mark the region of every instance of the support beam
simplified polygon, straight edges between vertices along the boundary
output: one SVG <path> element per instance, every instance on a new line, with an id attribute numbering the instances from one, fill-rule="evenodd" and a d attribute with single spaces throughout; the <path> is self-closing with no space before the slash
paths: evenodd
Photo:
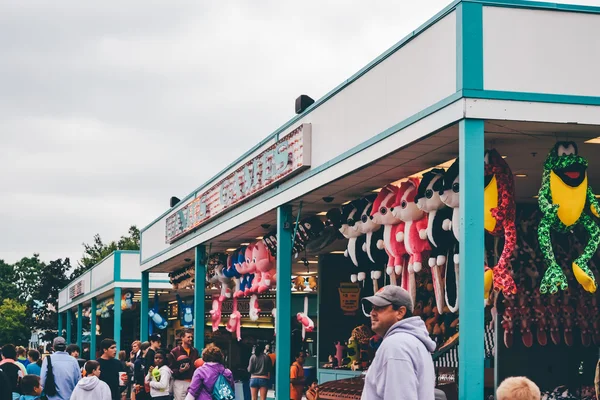
<path id="1" fill-rule="evenodd" d="M 122 317 L 121 303 L 122 289 L 119 287 L 115 287 L 114 290 L 114 328 L 113 339 L 115 340 L 117 348 L 117 355 L 121 348 L 121 315 Z"/>
<path id="2" fill-rule="evenodd" d="M 83 304 L 80 303 L 77 308 L 77 342 L 76 342 L 79 347 L 81 352 L 82 352 L 83 337 Z"/>
<path id="3" fill-rule="evenodd" d="M 57 314 L 58 321 L 57 336 L 62 336 L 63 334 L 63 313 L 59 312 Z"/>
<path id="4" fill-rule="evenodd" d="M 205 307 L 205 287 L 206 265 L 208 259 L 204 245 L 199 245 L 195 247 L 195 273 L 194 296 L 194 346 L 201 351 L 204 347 L 204 343 Z"/>
<path id="5" fill-rule="evenodd" d="M 67 345 L 71 343 L 72 337 L 72 314 L 73 314 L 72 310 L 68 309 L 66 312 L 66 325 L 67 323 L 66 330 L 66 335 L 65 340 L 67 344 Z"/>
<path id="6" fill-rule="evenodd" d="M 142 272 L 141 285 L 140 315 L 140 341 L 143 342 L 148 340 L 149 334 L 148 335 L 149 327 L 148 321 L 149 303 L 149 271 L 144 271 L 146 272 Z"/>
<path id="7" fill-rule="evenodd" d="M 96 316 L 97 308 L 97 300 L 94 296 L 91 300 L 91 308 L 90 313 L 91 311 L 90 326 L 90 360 L 96 360 L 96 336 L 97 314 Z"/>
<path id="8" fill-rule="evenodd" d="M 276 290 L 276 385 L 276 398 L 281 399 L 290 399 L 290 394 L 291 338 L 291 292 L 289 282 L 291 278 L 292 256 L 292 233 L 293 229 L 292 218 L 292 210 L 291 205 L 282 205 L 277 210 L 277 277 L 278 282 Z"/>
<path id="9" fill-rule="evenodd" d="M 466 120 L 459 122 L 459 151 L 460 223 L 459 308 L 461 326 L 459 350 L 459 398 L 465 400 L 478 400 L 484 398 L 484 321 L 483 292 L 484 230 L 484 160 L 484 120 Z"/>

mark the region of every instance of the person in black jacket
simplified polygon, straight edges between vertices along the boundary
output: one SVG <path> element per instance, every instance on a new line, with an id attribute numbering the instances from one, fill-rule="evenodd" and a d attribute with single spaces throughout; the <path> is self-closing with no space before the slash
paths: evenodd
<path id="1" fill-rule="evenodd" d="M 12 400 L 12 394 L 9 381 L 7 376 L 1 368 L 0 371 L 0 400 Z"/>
<path id="2" fill-rule="evenodd" d="M 133 387 L 136 394 L 136 400 L 145 400 L 150 398 L 150 394 L 145 391 L 145 377 L 149 366 L 146 365 L 146 359 L 145 357 L 150 347 L 150 342 L 143 342 L 140 346 L 141 351 L 140 356 L 135 359 L 134 363 L 134 367 L 133 380 L 134 385 Z"/>

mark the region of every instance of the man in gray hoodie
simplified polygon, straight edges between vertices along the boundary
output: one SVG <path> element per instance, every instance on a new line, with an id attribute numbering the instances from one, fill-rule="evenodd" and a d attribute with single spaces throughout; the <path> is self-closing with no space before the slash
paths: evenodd
<path id="1" fill-rule="evenodd" d="M 363 299 L 363 306 L 370 310 L 371 324 L 372 331 L 384 338 L 371 365 L 368 370 L 361 400 L 434 400 L 435 372 L 431 354 L 436 348 L 435 342 L 429 337 L 425 324 L 421 318 L 412 316 L 413 308 L 412 298 L 407 291 L 397 286 L 385 286 L 374 295 Z"/>

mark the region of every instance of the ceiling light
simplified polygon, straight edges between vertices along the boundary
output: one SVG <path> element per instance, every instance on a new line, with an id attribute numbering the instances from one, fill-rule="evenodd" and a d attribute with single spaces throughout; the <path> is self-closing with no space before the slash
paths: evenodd
<path id="1" fill-rule="evenodd" d="M 424 174 L 430 171 L 435 168 L 441 168 L 446 169 L 450 167 L 456 160 L 456 157 L 445 162 L 439 164 L 431 168 L 426 169 L 409 176 L 409 178 L 417 178 L 421 179 Z M 398 186 L 401 182 L 405 180 L 406 179 L 402 179 L 400 180 L 392 183 L 392 185 Z"/>
<path id="2" fill-rule="evenodd" d="M 242 246 L 246 246 L 250 245 L 250 243 L 241 243 Z"/>
<path id="3" fill-rule="evenodd" d="M 505 159 L 509 156 L 505 155 L 500 156 L 504 159 Z"/>
<path id="4" fill-rule="evenodd" d="M 346 205 L 350 203 L 352 201 L 347 201 L 343 203 L 342 204 L 342 205 Z"/>
<path id="5" fill-rule="evenodd" d="M 522 174 L 523 173 L 519 174 L 515 174 L 515 178 L 516 177 L 522 178 L 527 177 L 527 174 Z"/>
<path id="6" fill-rule="evenodd" d="M 536 199 L 540 197 L 538 195 L 534 195 L 536 196 L 534 196 L 532 197 Z"/>
<path id="7" fill-rule="evenodd" d="M 600 144 L 600 136 L 592 139 L 590 139 L 588 140 L 583 143 L 592 144 Z"/>
<path id="8" fill-rule="evenodd" d="M 319 261 L 310 260 L 308 262 L 307 260 L 306 262 L 310 264 L 317 264 L 318 262 Z M 302 260 L 297 262 L 300 264 L 305 264 L 305 262 L 305 261 L 302 261 Z"/>
<path id="9" fill-rule="evenodd" d="M 302 276 L 315 275 L 319 273 L 316 271 L 312 272 L 307 272 L 299 273 L 298 276 Z"/>
<path id="10" fill-rule="evenodd" d="M 324 216 L 328 213 L 324 211 L 325 212 L 320 212 L 315 215 L 319 216 Z"/>
<path id="11" fill-rule="evenodd" d="M 258 240 L 262 240 L 263 238 L 263 236 L 259 236 L 255 238 Z"/>
<path id="12" fill-rule="evenodd" d="M 372 192 L 377 193 L 379 193 L 382 189 L 383 188 L 380 188 L 372 190 Z"/>
<path id="13" fill-rule="evenodd" d="M 329 254 L 345 254 L 345 251 L 333 251 Z"/>
<path id="14" fill-rule="evenodd" d="M 232 252 L 236 250 L 235 248 L 229 248 L 224 251 L 228 252 Z"/>

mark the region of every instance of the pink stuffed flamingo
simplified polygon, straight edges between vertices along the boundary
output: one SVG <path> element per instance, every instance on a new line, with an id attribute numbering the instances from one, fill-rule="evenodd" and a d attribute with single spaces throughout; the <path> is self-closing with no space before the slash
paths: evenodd
<path id="1" fill-rule="evenodd" d="M 211 318 L 212 324 L 212 328 L 213 332 L 217 331 L 221 322 L 222 304 L 223 303 L 219 300 L 219 296 L 213 296 L 212 307 L 210 311 Z"/>
<path id="2" fill-rule="evenodd" d="M 238 310 L 237 298 L 233 298 L 233 311 L 230 317 L 226 327 L 227 331 L 232 332 L 230 333 L 235 333 L 238 341 L 241 341 L 241 314 Z"/>

